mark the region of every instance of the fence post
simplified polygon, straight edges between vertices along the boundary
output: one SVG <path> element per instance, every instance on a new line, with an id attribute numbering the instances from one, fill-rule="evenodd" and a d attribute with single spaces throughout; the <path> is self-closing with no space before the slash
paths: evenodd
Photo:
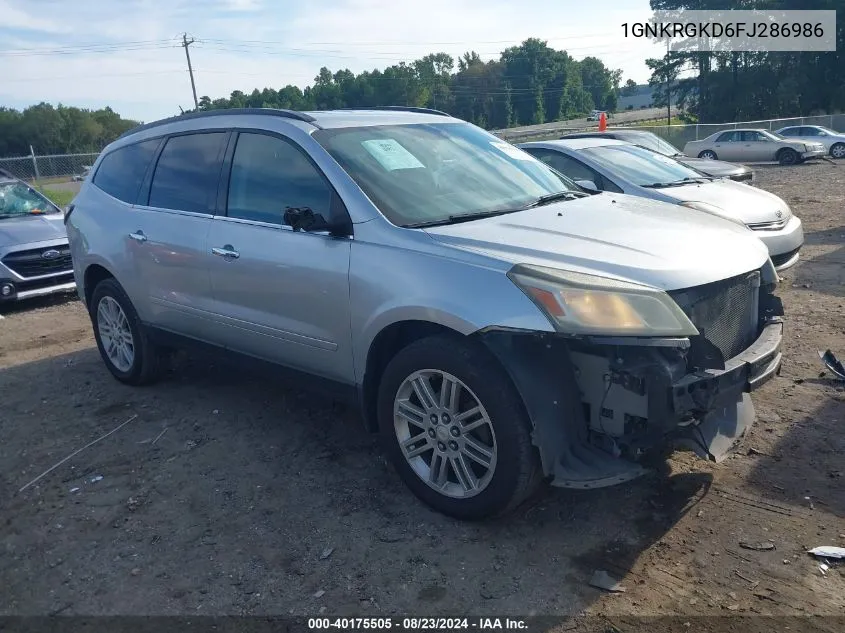
<path id="1" fill-rule="evenodd" d="M 30 155 L 32 159 L 36 183 L 39 183 L 40 179 L 36 156 L 32 145 L 30 145 L 30 150 L 31 154 Z"/>
<path id="2" fill-rule="evenodd" d="M 833 114 L 829 115 L 829 126 L 828 126 L 831 130 L 835 129 L 833 126 Z"/>
<path id="3" fill-rule="evenodd" d="M 695 130 L 695 137 L 696 141 L 699 140 L 700 140 L 699 133 L 699 125 L 700 124 L 696 123 Z"/>

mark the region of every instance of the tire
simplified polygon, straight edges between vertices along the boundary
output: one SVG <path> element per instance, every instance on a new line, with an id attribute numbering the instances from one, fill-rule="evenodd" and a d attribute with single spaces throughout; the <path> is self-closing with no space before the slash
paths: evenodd
<path id="1" fill-rule="evenodd" d="M 377 409 L 380 433 L 389 457 L 405 483 L 417 497 L 437 511 L 458 519 L 479 520 L 503 514 L 515 508 L 534 492 L 542 480 L 538 454 L 531 442 L 531 425 L 521 399 L 510 379 L 490 352 L 479 343 L 450 336 L 433 336 L 412 343 L 397 353 L 387 366 L 380 380 Z M 453 407 L 440 407 L 439 397 L 446 376 L 449 385 L 460 383 L 457 390 L 445 389 L 448 394 L 457 394 Z M 421 406 L 423 381 L 429 386 L 429 404 L 434 403 L 428 410 Z M 408 458 L 401 441 L 417 438 L 417 442 L 405 441 L 408 450 L 416 454 Z M 440 486 L 428 482 L 441 472 Z M 489 455 L 475 450 L 482 446 Z M 462 412 L 467 414 L 462 422 L 458 417 Z M 418 380 L 415 387 L 411 378 Z"/>
<path id="2" fill-rule="evenodd" d="M 99 282 L 92 293 L 89 312 L 98 349 L 106 366 L 115 378 L 121 382 L 131 385 L 140 385 L 152 383 L 159 377 L 162 357 L 161 350 L 151 342 L 150 336 L 125 292 L 115 279 L 110 278 Z M 124 341 L 124 345 L 109 343 L 115 339 Z M 118 349 L 117 357 L 108 351 Z M 119 349 L 124 349 L 125 354 L 119 353 Z M 117 333 L 122 330 L 123 337 Z"/>
<path id="3" fill-rule="evenodd" d="M 845 143 L 836 143 L 831 146 L 830 153 L 831 157 L 840 159 L 845 157 Z"/>
<path id="4" fill-rule="evenodd" d="M 718 160 L 716 153 L 712 150 L 705 150 L 700 152 L 698 156 L 700 158 L 714 160 Z"/>
<path id="5" fill-rule="evenodd" d="M 794 150 L 787 148 L 780 150 L 777 155 L 777 159 L 780 165 L 792 165 L 797 164 L 800 160 L 798 153 Z"/>

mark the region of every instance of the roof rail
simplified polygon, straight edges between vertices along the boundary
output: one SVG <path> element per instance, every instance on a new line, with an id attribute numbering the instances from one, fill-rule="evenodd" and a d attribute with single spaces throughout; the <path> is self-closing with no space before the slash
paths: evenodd
<path id="1" fill-rule="evenodd" d="M 443 111 L 423 107 L 405 106 L 367 106 L 369 107 L 347 108 L 341 108 L 341 110 L 353 110 L 400 111 L 413 112 L 420 113 L 451 117 L 453 116 Z"/>
<path id="2" fill-rule="evenodd" d="M 231 108 L 192 112 L 140 125 L 125 132 L 118 139 L 124 138 L 146 130 L 167 124 L 176 122 L 217 116 L 234 115 L 262 115 L 275 116 L 313 123 L 315 118 L 305 113 L 292 110 L 269 108 Z"/>

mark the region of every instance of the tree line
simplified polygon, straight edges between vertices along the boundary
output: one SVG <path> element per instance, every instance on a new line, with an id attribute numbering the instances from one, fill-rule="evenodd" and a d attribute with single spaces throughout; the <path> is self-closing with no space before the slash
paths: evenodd
<path id="1" fill-rule="evenodd" d="M 73 153 L 98 152 L 106 145 L 126 131 L 138 125 L 137 121 L 125 119 L 108 107 L 98 110 L 91 110 L 45 103 L 40 103 L 20 111 L 10 108 L 0 107 L 0 157 L 24 156 L 30 153 L 30 145 L 38 155 Z"/>
<path id="2" fill-rule="evenodd" d="M 577 61 L 566 52 L 549 47 L 545 41 L 531 37 L 520 45 L 505 49 L 497 60 L 485 61 L 475 52 L 467 52 L 456 60 L 445 52 L 430 54 L 410 63 L 401 62 L 381 70 L 366 71 L 356 74 L 347 69 L 334 72 L 323 66 L 312 84 L 303 90 L 296 86 L 288 85 L 278 90 L 272 88 L 256 89 L 249 94 L 236 90 L 227 98 L 202 97 L 199 101 L 199 110 L 244 107 L 273 107 L 297 110 L 315 110 L 396 105 L 435 108 L 489 129 L 541 123 L 580 116 L 594 108 L 615 111 L 621 71 L 608 69 L 598 58 L 590 57 Z"/>
<path id="3" fill-rule="evenodd" d="M 704 123 L 713 123 L 833 113 L 845 111 L 845 0 L 744 0 L 740 3 L 723 0 L 651 0 L 651 9 L 664 11 L 742 9 L 773 10 L 837 10 L 836 52 L 830 52 L 673 52 L 661 58 L 646 61 L 653 73 L 650 82 L 655 87 L 656 105 L 665 105 L 667 100 L 666 85 L 671 86 L 673 97 L 689 117 Z"/>

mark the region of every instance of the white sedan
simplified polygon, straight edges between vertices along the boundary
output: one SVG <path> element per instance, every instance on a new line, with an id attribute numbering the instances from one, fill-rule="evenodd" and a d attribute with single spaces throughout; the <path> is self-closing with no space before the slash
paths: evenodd
<path id="1" fill-rule="evenodd" d="M 633 144 L 606 138 L 586 138 L 580 139 L 533 142 L 520 144 L 521 148 L 588 190 L 627 194 L 676 204 L 726 218 L 750 228 L 768 248 L 772 260 L 777 270 L 785 270 L 796 263 L 804 240 L 802 224 L 784 200 L 769 192 L 727 179 L 716 179 L 684 165 L 672 158 Z"/>
<path id="2" fill-rule="evenodd" d="M 822 126 L 813 126 L 803 125 L 801 126 L 789 126 L 776 130 L 778 134 L 787 138 L 805 141 L 809 141 L 821 143 L 832 157 L 837 158 L 845 158 L 845 133 L 836 131 Z"/>

